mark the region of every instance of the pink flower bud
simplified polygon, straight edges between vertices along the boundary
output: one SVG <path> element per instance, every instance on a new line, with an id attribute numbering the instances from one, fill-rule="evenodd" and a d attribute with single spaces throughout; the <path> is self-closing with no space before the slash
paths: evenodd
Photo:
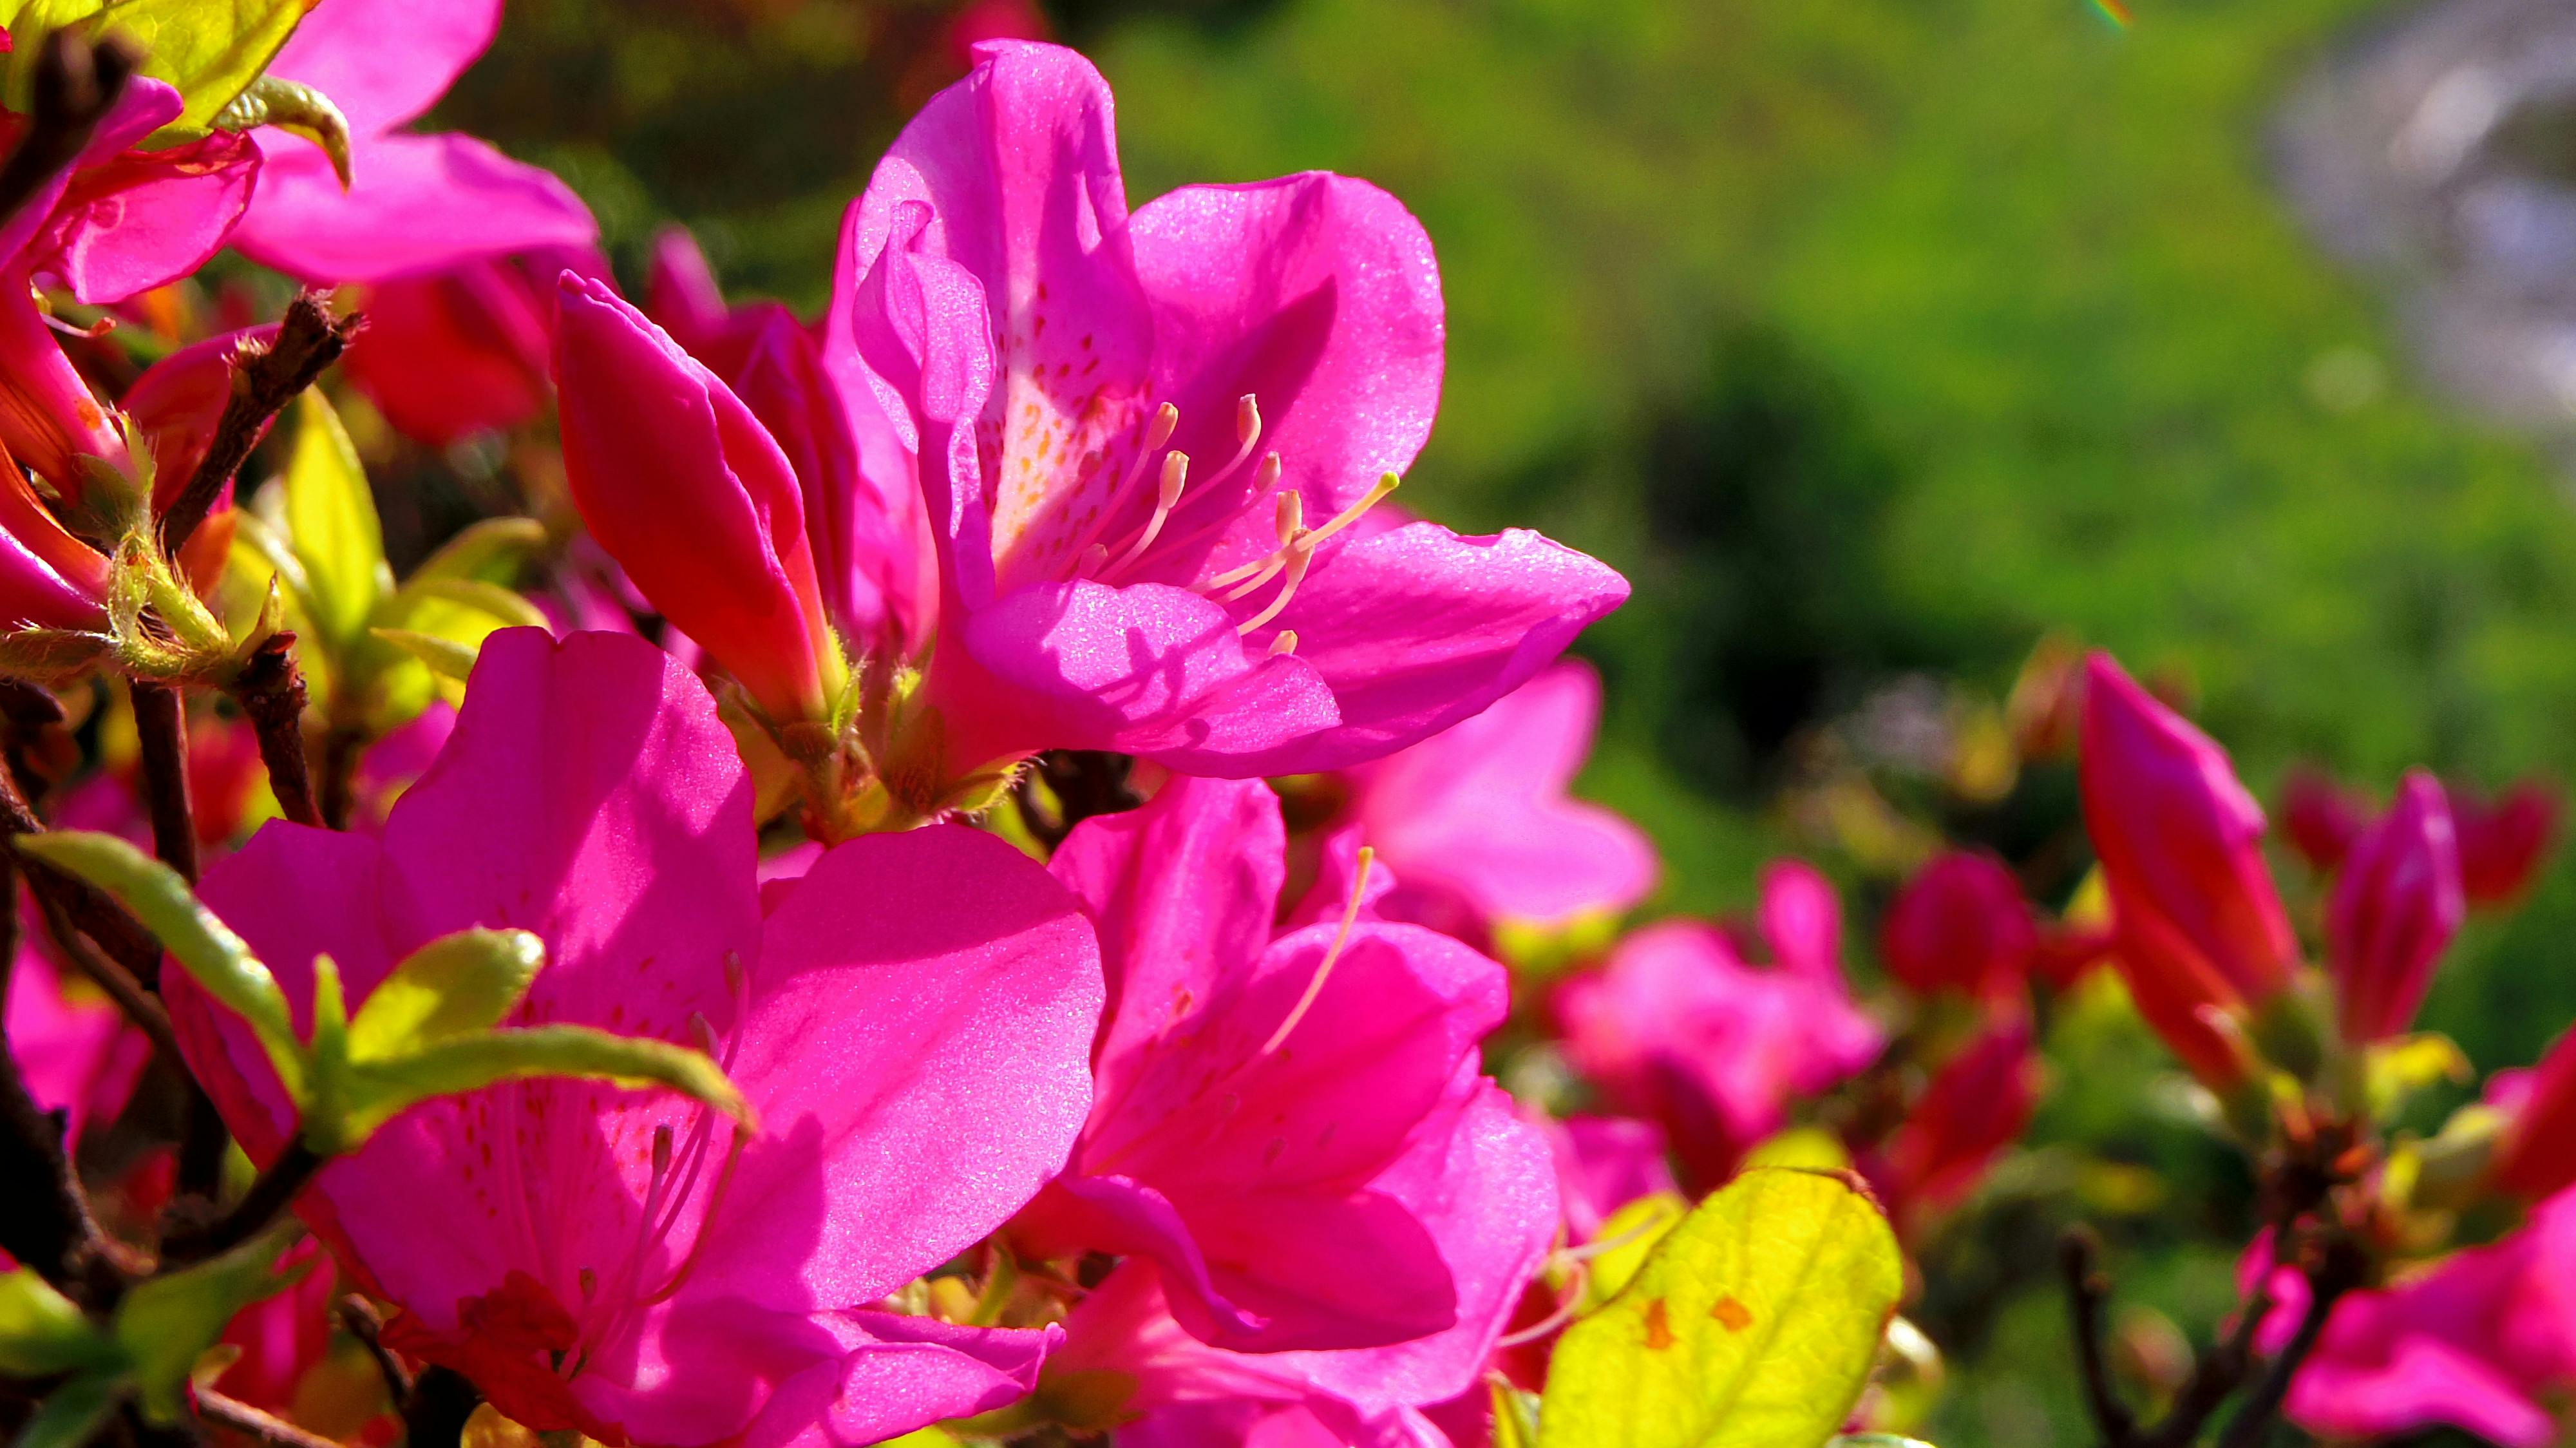
<path id="1" fill-rule="evenodd" d="M 587 525 L 658 611 L 738 678 L 761 707 L 780 719 L 817 717 L 825 706 L 836 647 L 825 624 L 796 476 L 777 443 L 729 388 L 605 285 L 564 273 L 554 356 L 568 482 Z"/>
<path id="2" fill-rule="evenodd" d="M 1990 854 L 1955 850 L 1940 856 L 1913 877 L 1898 895 L 1882 926 L 1881 951 L 1889 972 L 1918 995 L 1953 990 L 1981 999 L 2008 996 L 2017 989 L 2039 939 L 2036 925 L 2011 872 Z"/>
<path id="3" fill-rule="evenodd" d="M 2369 821 L 2369 803 L 2313 766 L 2301 765 L 2291 769 L 2283 783 L 2280 802 L 2285 837 L 2313 871 L 2321 875 L 2330 874 L 2341 867 Z"/>
<path id="4" fill-rule="evenodd" d="M 2101 864 L 2118 931 L 2118 964 L 2143 1017 L 2205 1082 L 2223 1087 L 2241 1076 L 2237 1052 L 2206 1012 L 2240 1015 L 2287 984 L 2296 946 L 2259 844 L 2266 823 L 2260 808 L 2234 775 L 2224 751 L 2194 726 L 2141 689 L 2106 653 L 2090 658 L 2079 778 L 2087 827 Z"/>
<path id="5" fill-rule="evenodd" d="M 2460 861 L 2450 808 L 2439 782 L 2420 768 L 2405 778 L 2387 815 L 2360 834 L 2333 892 L 2327 918 L 2328 955 L 2336 985 L 2342 1029 L 2348 1041 L 2369 1041 L 2397 1034 L 2409 1025 L 2428 987 L 2435 963 L 2455 934 L 2465 914 Z"/>
<path id="6" fill-rule="evenodd" d="M 1997 1155 L 2019 1137 L 2031 1118 L 2038 1096 L 2038 1064 L 2027 1017 L 2016 1017 L 1984 1033 L 1941 1067 L 1912 1111 L 1888 1139 L 1872 1181 L 1894 1204 L 1899 1221 L 1954 1205 L 1972 1190 Z"/>
<path id="7" fill-rule="evenodd" d="M 2482 905 L 2498 904 L 2516 896 L 2529 881 L 2554 840 L 2562 804 L 2555 790 L 2543 782 L 2525 779 L 2490 800 L 2463 786 L 2450 786 L 2449 799 L 2459 843 L 2464 891 L 2471 902 Z"/>
<path id="8" fill-rule="evenodd" d="M 2534 1201 L 2576 1184 L 2576 1030 L 2560 1037 L 2520 1086 L 2520 1098 L 2499 1141 L 2490 1178 L 2499 1189 Z"/>
<path id="9" fill-rule="evenodd" d="M 0 445 L 65 499 L 78 500 L 88 476 L 81 457 L 101 457 L 121 466 L 129 463 L 127 446 L 115 422 L 66 355 L 22 282 L 0 278 L 0 302 Z"/>

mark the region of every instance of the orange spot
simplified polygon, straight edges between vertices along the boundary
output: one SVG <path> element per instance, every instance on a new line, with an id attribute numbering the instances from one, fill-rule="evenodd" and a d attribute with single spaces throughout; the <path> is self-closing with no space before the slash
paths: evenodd
<path id="1" fill-rule="evenodd" d="M 1720 1297 L 1713 1307 L 1710 1315 L 1731 1333 L 1741 1332 L 1751 1325 L 1753 1318 L 1752 1312 L 1733 1295 Z"/>
<path id="2" fill-rule="evenodd" d="M 1657 1297 L 1648 1303 L 1645 1319 L 1646 1334 L 1645 1345 L 1651 1351 L 1665 1351 L 1674 1346 L 1675 1339 L 1668 1323 L 1665 1300 Z"/>

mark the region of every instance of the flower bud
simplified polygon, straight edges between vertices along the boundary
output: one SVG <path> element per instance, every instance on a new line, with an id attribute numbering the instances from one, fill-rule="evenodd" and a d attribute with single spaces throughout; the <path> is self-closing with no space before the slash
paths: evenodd
<path id="1" fill-rule="evenodd" d="M 2491 1180 L 2498 1189 L 2536 1202 L 2576 1183 L 2576 1030 L 2561 1036 L 2524 1080 L 2516 1082 L 2510 1116 L 2494 1154 Z"/>
<path id="2" fill-rule="evenodd" d="M 2016 1017 L 1978 1037 L 1940 1069 L 1910 1113 L 1887 1141 L 1879 1182 L 1904 1216 L 1940 1210 L 1967 1196 L 1997 1153 L 2019 1137 L 2034 1111 L 2038 1094 L 2038 1067 L 2028 1018 Z"/>
<path id="3" fill-rule="evenodd" d="M 2420 768 L 2403 780 L 2388 813 L 2359 836 L 2331 896 L 2326 921 L 2329 966 L 2336 986 L 2339 1020 L 2346 1040 L 2361 1043 L 2395 1035 L 2407 1029 L 2427 990 L 2435 964 L 2461 924 L 2465 911 L 2461 865 L 2449 804 L 2438 781 Z"/>
<path id="4" fill-rule="evenodd" d="M 2528 883 L 2554 839 L 2561 807 L 2556 791 L 2541 782 L 2526 779 L 2489 801 L 2470 789 L 2452 785 L 2448 793 L 2460 850 L 2463 888 L 2469 902 L 2490 906 L 2510 900 Z"/>
<path id="5" fill-rule="evenodd" d="M 1882 929 L 1881 952 L 1891 974 L 1917 994 L 1929 995 L 1947 989 L 1983 1000 L 2010 995 L 2019 985 L 2039 940 L 2036 924 L 2011 872 L 1992 856 L 1979 852 L 1955 851 L 1941 855 L 1909 881 L 1892 904 Z"/>
<path id="6" fill-rule="evenodd" d="M 0 295 L 0 445 L 68 502 L 77 503 L 89 478 L 81 457 L 98 457 L 122 468 L 131 464 L 124 438 L 115 421 L 65 354 L 24 285 L 0 285 L 0 291 L 14 291 L 15 295 Z"/>
<path id="7" fill-rule="evenodd" d="M 2285 837 L 2314 873 L 2325 876 L 2340 868 L 2369 822 L 2369 804 L 2316 767 L 2302 765 L 2293 768 L 2283 782 L 2280 801 Z"/>
<path id="8" fill-rule="evenodd" d="M 2141 1014 L 2203 1081 L 2220 1088 L 2239 1079 L 2243 1060 L 2208 1016 L 2239 1016 L 2286 985 L 2295 955 L 2295 942 L 2258 844 L 2266 823 L 2259 807 L 2233 773 L 2224 751 L 2198 729 L 2146 693 L 2104 653 L 2089 660 L 2079 780 L 2086 824 L 2101 865 L 2118 933 L 2117 961 Z"/>
<path id="9" fill-rule="evenodd" d="M 728 387 L 606 286 L 565 272 L 554 354 L 568 483 L 590 530 L 658 611 L 734 675 L 763 710 L 778 721 L 821 718 L 841 675 L 838 651 L 824 620 L 796 476 L 776 442 Z"/>

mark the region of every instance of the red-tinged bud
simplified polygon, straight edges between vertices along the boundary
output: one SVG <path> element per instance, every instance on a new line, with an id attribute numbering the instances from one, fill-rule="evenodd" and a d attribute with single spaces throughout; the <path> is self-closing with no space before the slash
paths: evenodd
<path id="1" fill-rule="evenodd" d="M 2340 868 L 2370 820 L 2369 801 L 2344 788 L 2323 771 L 2302 764 L 2289 771 L 2281 790 L 2281 816 L 2286 839 L 2312 870 L 2322 876 Z"/>
<path id="2" fill-rule="evenodd" d="M 1980 1035 L 1941 1068 L 1911 1112 L 1888 1139 L 1875 1183 L 1895 1202 L 1901 1218 L 1941 1211 L 1967 1196 L 1998 1154 L 2026 1129 L 2038 1099 L 2038 1064 L 2027 1017 L 2017 1017 Z"/>
<path id="3" fill-rule="evenodd" d="M 2576 1030 L 2561 1036 L 2523 1084 L 2495 1152 L 2490 1180 L 2498 1189 L 2536 1202 L 2576 1183 Z"/>
<path id="4" fill-rule="evenodd" d="M 2013 875 L 2002 863 L 1985 853 L 1956 851 L 1938 857 L 1909 881 L 1892 905 L 1882 928 L 1881 951 L 1891 975 L 1920 995 L 1951 989 L 1979 999 L 2007 998 L 2017 992 L 2039 941 L 2037 925 Z"/>
<path id="5" fill-rule="evenodd" d="M 2296 945 L 2259 845 L 2265 824 L 2261 809 L 2235 776 L 2222 748 L 2140 687 L 2108 655 L 2096 653 L 2088 663 L 2080 783 L 2087 828 L 2100 861 L 2118 936 L 2116 959 L 2142 1016 L 2207 1084 L 2223 1088 L 2240 1079 L 2243 1057 L 2210 1022 L 2210 1014 L 2238 1017 L 2288 984 Z"/>
<path id="6" fill-rule="evenodd" d="M 2460 861 L 2450 808 L 2439 782 L 2419 768 L 2402 781 L 2389 812 L 2356 840 L 2329 902 L 2326 934 L 2342 1032 L 2349 1042 L 2371 1041 L 2399 1034 L 2409 1026 L 2430 984 L 2435 965 L 2466 915 Z"/>
<path id="7" fill-rule="evenodd" d="M 2541 781 L 2524 780 L 2490 800 L 2465 787 L 2452 785 L 2448 793 L 2460 850 L 2464 892 L 2472 904 L 2491 905 L 2511 900 L 2526 886 L 2553 843 L 2562 807 L 2557 791 Z"/>
<path id="8" fill-rule="evenodd" d="M 2094 968 L 2113 958 L 2116 947 L 2116 931 L 2096 926 L 2060 924 L 2042 929 L 2030 960 L 2030 972 L 2060 991 L 2071 988 Z"/>
<path id="9" fill-rule="evenodd" d="M 837 648 L 825 624 L 796 476 L 777 443 L 730 389 L 606 286 L 564 273 L 554 358 L 568 483 L 590 530 L 660 613 L 739 679 L 760 707 L 779 721 L 820 718 L 841 677 Z"/>

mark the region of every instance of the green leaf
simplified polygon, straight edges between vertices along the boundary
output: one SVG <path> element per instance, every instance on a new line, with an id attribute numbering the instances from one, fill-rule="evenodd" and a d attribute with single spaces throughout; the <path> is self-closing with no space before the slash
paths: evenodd
<path id="1" fill-rule="evenodd" d="M 374 635 L 400 647 L 427 666 L 434 675 L 462 684 L 468 678 L 479 653 L 479 642 L 470 644 L 412 630 L 388 628 L 377 628 L 372 631 Z"/>
<path id="2" fill-rule="evenodd" d="M 437 549 L 413 571 L 410 583 L 436 578 L 466 578 L 499 583 L 508 582 L 524 559 L 547 546 L 547 534 L 543 525 L 533 518 L 507 517 L 480 520 L 462 530 Z"/>
<path id="3" fill-rule="evenodd" d="M 316 0 L 110 0 L 92 23 L 92 34 L 121 33 L 141 45 L 146 53 L 142 72 L 179 90 L 186 105 L 180 117 L 155 135 L 173 141 L 205 134 L 217 116 L 262 74 Z"/>
<path id="4" fill-rule="evenodd" d="M 415 606 L 433 600 L 455 604 L 488 616 L 502 626 L 548 627 L 546 615 L 521 595 L 495 584 L 476 579 L 439 576 L 415 579 L 403 587 L 400 597 L 404 603 Z"/>
<path id="5" fill-rule="evenodd" d="M 1661 1191 L 1626 1204 L 1605 1221 L 1593 1242 L 1610 1244 L 1591 1259 L 1585 1295 L 1586 1310 L 1596 1308 L 1621 1292 L 1662 1240 L 1690 1211 L 1689 1203 L 1677 1194 Z"/>
<path id="6" fill-rule="evenodd" d="M 1492 1448 L 1534 1448 L 1538 1441 L 1539 1421 L 1539 1399 L 1496 1373 L 1489 1376 L 1492 1429 Z"/>
<path id="7" fill-rule="evenodd" d="M 629 1088 L 667 1087 L 716 1107 L 747 1127 L 754 1120 L 748 1104 L 712 1059 L 700 1052 L 653 1039 L 619 1036 L 579 1026 L 551 1025 L 461 1036 L 397 1059 L 352 1065 L 349 1110 L 341 1139 L 351 1150 L 399 1111 L 429 1098 L 477 1090 L 507 1080 L 558 1077 L 601 1079 Z"/>
<path id="8" fill-rule="evenodd" d="M 354 448 L 322 392 L 309 389 L 298 399 L 297 428 L 290 460 L 283 475 L 284 511 L 292 546 L 308 577 L 314 623 L 335 648 L 343 648 L 362 632 L 379 598 L 390 589 L 390 574 L 384 558 L 381 527 L 364 472 Z"/>
<path id="9" fill-rule="evenodd" d="M 179 875 L 118 837 L 94 832 L 52 831 L 19 837 L 17 849 L 103 889 L 131 912 L 204 990 L 248 1023 L 265 1048 L 291 1098 L 301 1102 L 304 1093 L 303 1048 L 293 1029 L 288 1004 L 271 973 L 242 940 L 197 901 Z"/>
<path id="10" fill-rule="evenodd" d="M 1568 1329 L 1554 1352 L 1541 1418 L 1541 1448 L 1818 1448 L 1838 1431 L 1865 1383 L 1902 1286 L 1902 1263 L 1892 1232 L 1872 1201 L 1847 1178 L 1795 1169 L 1755 1168 L 1706 1200 L 1670 1233 L 1618 1298 Z"/>
<path id="11" fill-rule="evenodd" d="M 100 1334 L 76 1306 L 48 1283 L 34 1269 L 22 1267 L 0 1277 L 0 1375 L 24 1378 L 37 1378 L 80 1369 L 117 1366 L 122 1360 L 114 1342 Z"/>
<path id="12" fill-rule="evenodd" d="M 268 125 L 310 141 L 325 153 L 344 192 L 352 185 L 351 136 L 345 116 L 329 97 L 314 87 L 279 77 L 263 75 L 237 96 L 211 122 L 213 129 L 238 132 Z"/>
<path id="13" fill-rule="evenodd" d="M 194 1365 L 240 1310 L 292 1285 L 313 1265 L 309 1261 L 282 1276 L 272 1270 L 279 1255 L 301 1234 L 301 1227 L 289 1220 L 216 1257 L 138 1284 L 125 1295 L 115 1314 L 114 1335 L 130 1363 L 147 1418 L 159 1423 L 176 1422 L 183 1412 L 183 1388 Z"/>
<path id="14" fill-rule="evenodd" d="M 2473 1065 L 2452 1039 L 2435 1031 L 2369 1043 L 2364 1049 L 2366 1087 L 2371 1110 L 2380 1117 L 2393 1114 L 2417 1093 L 2441 1083 L 2463 1084 L 2475 1078 Z"/>
<path id="15" fill-rule="evenodd" d="M 1885 1433 L 1838 1434 L 1830 1443 L 1830 1448 L 1934 1448 L 1923 1440 L 1899 1434 Z"/>
<path id="16" fill-rule="evenodd" d="M 91 1442 L 102 1422 L 115 1407 L 122 1385 L 120 1376 L 110 1372 L 94 1372 L 77 1377 L 54 1390 L 21 1429 L 12 1448 L 82 1448 Z"/>
<path id="17" fill-rule="evenodd" d="M 493 1028 L 520 1002 L 545 962 L 543 942 L 527 931 L 470 929 L 433 940 L 402 960 L 364 1001 L 349 1030 L 349 1060 L 363 1064 L 414 1054 L 440 1042 Z"/>

